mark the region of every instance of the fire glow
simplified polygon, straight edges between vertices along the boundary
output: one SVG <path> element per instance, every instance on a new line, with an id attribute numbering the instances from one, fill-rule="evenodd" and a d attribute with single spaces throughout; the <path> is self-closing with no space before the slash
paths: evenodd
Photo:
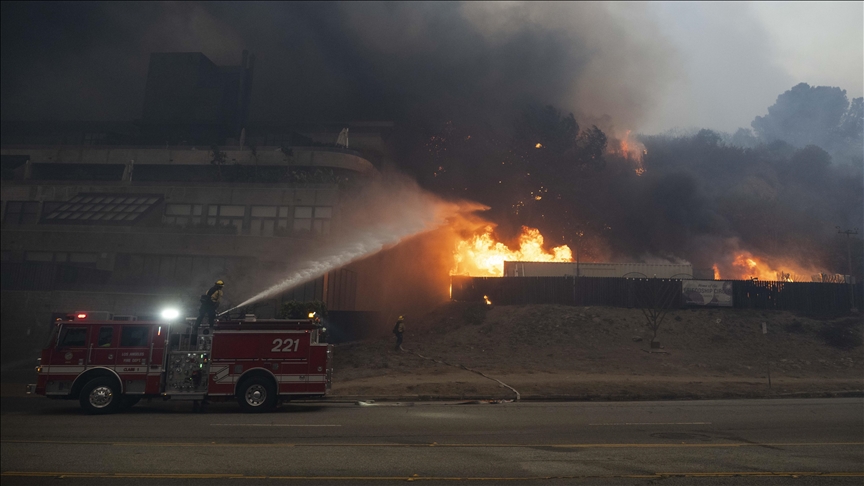
<path id="1" fill-rule="evenodd" d="M 714 265 L 715 279 L 728 279 L 776 281 L 784 281 L 788 282 L 809 280 L 808 276 L 816 270 L 800 268 L 796 265 L 778 265 L 769 263 L 767 259 L 758 257 L 747 251 L 742 251 L 735 254 L 731 262 L 731 267 L 721 272 L 716 264 Z"/>
<path id="2" fill-rule="evenodd" d="M 643 156 L 648 153 L 643 144 L 631 136 L 631 131 L 627 130 L 624 135 L 618 141 L 617 145 L 610 145 L 610 151 L 615 154 L 619 155 L 633 162 L 635 166 L 634 171 L 639 177 L 646 172 L 643 163 Z"/>
<path id="3" fill-rule="evenodd" d="M 523 261 L 566 262 L 573 261 L 572 253 L 569 247 L 565 245 L 553 248 L 550 253 L 543 248 L 544 239 L 539 230 L 523 226 L 519 241 L 519 250 L 512 250 L 494 238 L 491 226 L 487 226 L 484 233 L 459 242 L 454 252 L 454 266 L 450 273 L 452 275 L 481 276 L 503 276 L 503 261 Z"/>

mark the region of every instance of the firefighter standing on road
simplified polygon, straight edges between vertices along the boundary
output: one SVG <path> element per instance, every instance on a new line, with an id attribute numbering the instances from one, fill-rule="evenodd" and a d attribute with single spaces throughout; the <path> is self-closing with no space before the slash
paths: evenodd
<path id="1" fill-rule="evenodd" d="M 400 351 L 403 340 L 403 336 L 405 328 L 404 319 L 403 315 L 399 317 L 393 329 L 393 332 L 396 336 L 396 342 L 395 351 Z"/>
<path id="2" fill-rule="evenodd" d="M 216 311 L 220 305 L 223 294 L 223 290 L 224 282 L 220 279 L 215 282 L 214 286 L 209 289 L 206 294 L 202 295 L 200 300 L 201 304 L 199 311 L 199 315 L 195 323 L 195 328 L 196 332 L 202 321 L 206 317 L 208 321 L 208 326 L 211 327 L 215 325 Z"/>

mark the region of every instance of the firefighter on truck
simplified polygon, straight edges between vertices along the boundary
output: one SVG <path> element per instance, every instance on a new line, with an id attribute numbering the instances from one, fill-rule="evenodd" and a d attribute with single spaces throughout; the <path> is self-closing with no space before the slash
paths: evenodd
<path id="1" fill-rule="evenodd" d="M 324 331 L 319 320 L 311 315 L 309 319 L 257 319 L 250 314 L 243 319 L 216 320 L 212 334 L 197 336 L 191 325 L 195 319 L 180 320 L 177 311 L 165 310 L 159 320 L 148 321 L 112 320 L 107 313 L 76 313 L 56 321 L 46 347 L 42 350 L 36 370 L 38 377 L 36 384 L 27 385 L 27 394 L 33 393 L 56 399 L 77 399 L 84 411 L 93 414 L 113 413 L 135 405 L 142 398 L 202 401 L 236 400 L 245 412 L 264 412 L 273 409 L 280 401 L 325 396 L 330 389 L 332 372 L 332 348 L 321 337 Z M 87 315 L 100 314 L 92 319 Z"/>

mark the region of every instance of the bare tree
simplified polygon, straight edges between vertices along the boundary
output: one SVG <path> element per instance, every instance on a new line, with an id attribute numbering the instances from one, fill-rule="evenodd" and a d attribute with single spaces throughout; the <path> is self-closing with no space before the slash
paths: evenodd
<path id="1" fill-rule="evenodd" d="M 657 334 L 665 316 L 668 312 L 680 299 L 681 290 L 679 281 L 673 280 L 651 278 L 643 280 L 634 280 L 634 293 L 636 302 L 646 319 L 648 327 L 652 332 L 651 347 L 658 347 Z"/>

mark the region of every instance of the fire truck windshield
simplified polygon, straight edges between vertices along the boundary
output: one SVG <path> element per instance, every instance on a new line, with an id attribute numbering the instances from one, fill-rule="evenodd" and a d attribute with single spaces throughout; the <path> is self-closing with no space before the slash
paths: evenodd
<path id="1" fill-rule="evenodd" d="M 49 336 L 45 347 L 51 347 L 57 342 L 58 332 L 59 334 L 60 325 L 55 324 Z"/>

